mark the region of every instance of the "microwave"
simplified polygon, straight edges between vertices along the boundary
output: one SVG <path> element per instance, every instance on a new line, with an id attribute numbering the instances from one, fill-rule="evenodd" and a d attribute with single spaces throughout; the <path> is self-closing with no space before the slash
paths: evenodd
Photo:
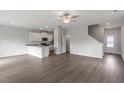
<path id="1" fill-rule="evenodd" d="M 48 38 L 42 38 L 42 41 L 48 41 Z"/>

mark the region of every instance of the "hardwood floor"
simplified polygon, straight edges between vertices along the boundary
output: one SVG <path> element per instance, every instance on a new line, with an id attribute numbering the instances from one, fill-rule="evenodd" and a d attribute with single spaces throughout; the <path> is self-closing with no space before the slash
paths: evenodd
<path id="1" fill-rule="evenodd" d="M 118 82 L 119 83 L 123 83 L 124 81 L 124 63 L 120 55 L 110 54 L 105 54 L 105 55 L 104 59 L 93 58 L 82 56 L 66 54 L 61 54 L 63 55 L 53 55 L 46 58 L 40 59 L 30 55 L 24 55 L 12 57 L 2 58 L 0 60 L 0 82 L 24 83 L 28 82 L 33 83 L 37 82 L 37 83 L 41 82 L 48 83 L 46 82 L 59 83 L 94 83 L 102 83 L 106 82 L 107 83 L 111 82 L 114 83 Z"/>

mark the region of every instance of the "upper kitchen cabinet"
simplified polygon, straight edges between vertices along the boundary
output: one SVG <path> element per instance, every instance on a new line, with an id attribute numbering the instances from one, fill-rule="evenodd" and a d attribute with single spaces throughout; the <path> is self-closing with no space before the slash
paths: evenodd
<path id="1" fill-rule="evenodd" d="M 29 32 L 29 41 L 42 41 L 42 38 L 48 38 L 48 41 L 53 41 L 53 34 L 52 33 L 44 32 Z"/>
<path id="2" fill-rule="evenodd" d="M 41 41 L 41 33 L 33 32 L 29 32 L 29 41 Z"/>

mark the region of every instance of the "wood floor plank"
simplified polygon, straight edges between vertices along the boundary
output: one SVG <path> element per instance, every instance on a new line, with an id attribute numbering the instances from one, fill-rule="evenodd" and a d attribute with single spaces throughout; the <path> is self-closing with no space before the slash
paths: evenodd
<path id="1" fill-rule="evenodd" d="M 48 57 L 41 59 L 38 58 L 30 55 L 24 55 L 9 57 L 4 58 L 0 58 L 0 82 L 9 83 L 124 83 L 124 63 L 121 56 L 116 54 L 105 54 L 104 58 L 102 59 L 88 57 L 76 55 L 68 54 L 64 54 L 60 55 L 52 55 Z"/>

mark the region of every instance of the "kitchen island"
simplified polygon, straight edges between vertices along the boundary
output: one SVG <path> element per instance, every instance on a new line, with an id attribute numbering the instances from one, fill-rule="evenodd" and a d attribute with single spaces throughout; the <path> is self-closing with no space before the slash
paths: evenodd
<path id="1" fill-rule="evenodd" d="M 49 53 L 49 46 L 45 45 L 41 45 L 37 44 L 35 45 L 31 44 L 33 45 L 29 44 L 31 45 L 26 45 L 28 48 L 28 54 L 35 56 L 39 58 L 48 57 Z"/>

